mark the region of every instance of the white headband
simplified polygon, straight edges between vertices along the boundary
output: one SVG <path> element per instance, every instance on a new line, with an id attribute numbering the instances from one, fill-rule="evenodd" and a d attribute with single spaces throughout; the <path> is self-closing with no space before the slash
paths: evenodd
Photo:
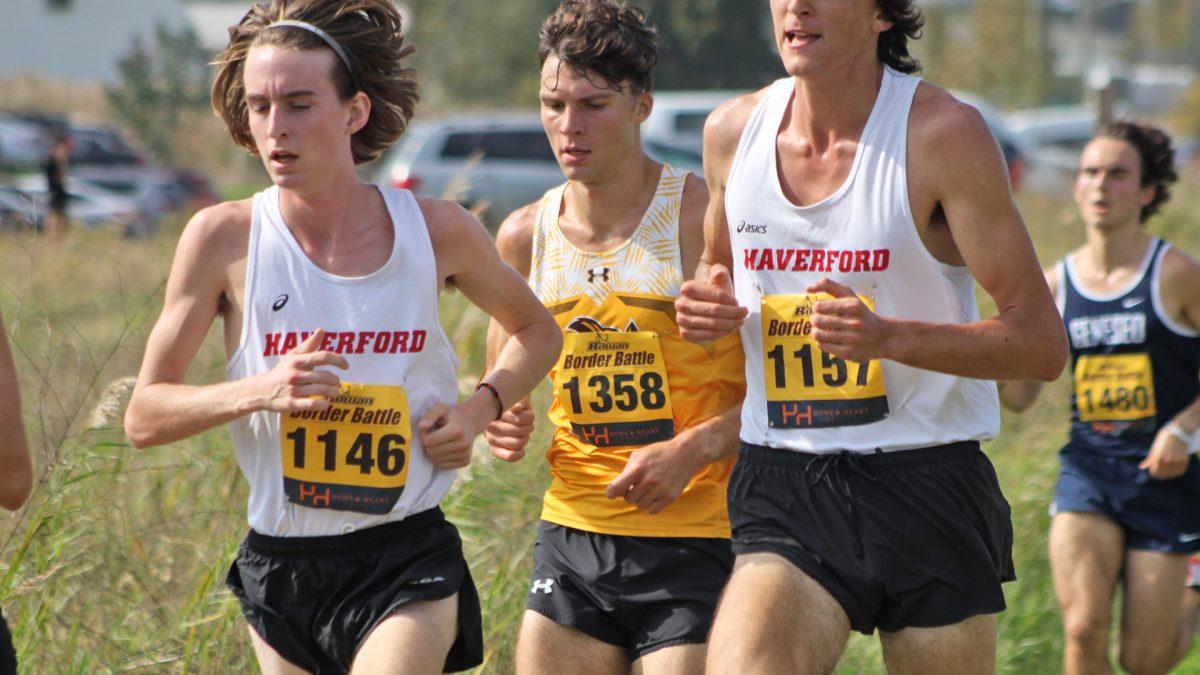
<path id="1" fill-rule="evenodd" d="M 355 78 L 353 69 L 347 55 L 340 45 L 329 35 L 321 29 L 316 26 L 306 22 L 295 20 L 279 20 L 267 26 L 266 29 L 282 26 L 287 26 L 299 28 L 310 32 L 324 41 L 336 54 L 341 60 L 345 66 L 357 88 L 357 78 Z"/>

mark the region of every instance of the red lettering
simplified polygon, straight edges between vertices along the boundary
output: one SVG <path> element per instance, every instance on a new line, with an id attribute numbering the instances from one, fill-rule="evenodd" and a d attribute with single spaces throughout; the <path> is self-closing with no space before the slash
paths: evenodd
<path id="1" fill-rule="evenodd" d="M 824 263 L 825 251 L 817 249 L 811 251 L 812 257 L 812 263 L 810 269 L 814 271 L 821 271 Z"/>
<path id="2" fill-rule="evenodd" d="M 802 412 L 799 404 L 784 404 L 781 409 L 782 419 L 785 424 L 793 421 L 798 424 L 802 419 L 806 422 L 806 426 L 811 426 L 813 422 L 813 414 L 811 405 L 806 405 Z"/>
<path id="3" fill-rule="evenodd" d="M 387 353 L 391 343 L 391 332 L 380 332 L 376 334 L 373 350 L 376 353 Z"/>
<path id="4" fill-rule="evenodd" d="M 845 273 L 850 272 L 853 268 L 853 261 L 854 253 L 848 250 L 844 250 L 839 254 L 838 267 L 839 271 Z"/>
<path id="5" fill-rule="evenodd" d="M 349 331 L 338 332 L 336 351 L 338 354 L 353 353 L 354 347 L 353 343 L 354 339 L 354 333 Z"/>
<path id="6" fill-rule="evenodd" d="M 266 343 L 263 355 L 265 357 L 272 356 L 276 356 L 280 354 L 281 333 L 269 333 L 265 335 Z"/>
<path id="7" fill-rule="evenodd" d="M 826 250 L 825 272 L 832 272 L 837 261 L 838 257 L 838 252 L 834 250 Z"/>
<path id="8" fill-rule="evenodd" d="M 296 332 L 288 332 L 286 335 L 281 349 L 282 353 L 289 353 L 298 346 L 299 343 Z"/>
<path id="9" fill-rule="evenodd" d="M 373 338 L 375 334 L 373 331 L 363 331 L 358 334 L 357 346 L 355 350 L 355 354 L 363 354 L 366 346 Z"/>
<path id="10" fill-rule="evenodd" d="M 756 258 L 759 250 L 747 248 L 744 252 L 744 264 L 746 268 L 751 270 L 758 269 Z"/>
<path id="11" fill-rule="evenodd" d="M 598 429 L 594 426 L 580 427 L 584 437 L 583 440 L 588 443 L 594 445 L 599 446 L 601 442 L 606 445 L 610 442 L 609 432 L 607 428 Z"/>
<path id="12" fill-rule="evenodd" d="M 795 262 L 792 269 L 794 271 L 806 271 L 808 268 L 808 258 L 810 251 L 805 249 L 800 249 L 796 251 Z"/>
<path id="13" fill-rule="evenodd" d="M 776 260 L 779 270 L 785 270 L 796 253 L 796 249 L 778 249 L 776 252 Z"/>
<path id="14" fill-rule="evenodd" d="M 870 252 L 865 250 L 859 250 L 854 252 L 854 262 L 853 271 L 856 272 L 870 271 Z"/>
<path id="15" fill-rule="evenodd" d="M 759 262 L 759 270 L 775 270 L 776 268 L 772 249 L 762 249 L 762 257 Z"/>
<path id="16" fill-rule="evenodd" d="M 310 500 L 310 505 L 316 507 L 323 502 L 326 508 L 330 505 L 331 493 L 329 488 L 324 488 L 322 492 L 318 493 L 318 489 L 316 485 L 311 485 L 304 483 L 300 483 L 299 490 L 300 501 L 304 502 Z"/>
<path id="17" fill-rule="evenodd" d="M 404 353 L 408 351 L 408 339 L 409 335 L 408 331 L 396 331 L 392 333 L 393 343 L 390 353 L 395 353 L 399 352 Z"/>
<path id="18" fill-rule="evenodd" d="M 874 271 L 882 271 L 887 269 L 889 265 L 890 253 L 890 249 L 879 249 L 874 251 L 873 250 L 872 266 Z"/>
<path id="19" fill-rule="evenodd" d="M 422 352 L 426 339 L 426 331 L 422 330 L 414 330 L 412 333 L 412 344 L 409 351 L 416 352 Z"/>
<path id="20" fill-rule="evenodd" d="M 320 351 L 333 351 L 334 344 L 337 334 L 336 332 L 326 332 L 323 338 L 320 347 Z"/>

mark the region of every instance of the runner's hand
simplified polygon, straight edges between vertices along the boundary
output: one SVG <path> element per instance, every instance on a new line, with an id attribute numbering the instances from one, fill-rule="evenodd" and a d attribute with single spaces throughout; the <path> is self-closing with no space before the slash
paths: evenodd
<path id="1" fill-rule="evenodd" d="M 311 411 L 322 411 L 329 408 L 331 399 L 339 395 L 340 378 L 334 373 L 327 370 L 315 370 L 323 365 L 347 369 L 348 363 L 345 358 L 332 352 L 318 350 L 326 334 L 323 329 L 316 329 L 309 337 L 287 354 L 269 371 L 258 376 L 261 386 L 256 409 L 276 412 Z"/>
<path id="2" fill-rule="evenodd" d="M 463 468 L 469 465 L 474 437 L 478 432 L 472 426 L 471 422 L 459 407 L 454 407 L 441 403 L 436 403 L 421 417 L 416 426 L 426 455 L 433 465 L 440 469 L 452 469 Z"/>
<path id="3" fill-rule="evenodd" d="M 1165 428 L 1159 430 L 1146 459 L 1141 462 L 1139 468 L 1148 470 L 1151 476 L 1156 479 L 1163 480 L 1174 478 L 1180 476 L 1186 471 L 1190 458 L 1188 448 Z"/>
<path id="4" fill-rule="evenodd" d="M 628 502 L 651 514 L 657 514 L 676 500 L 703 466 L 698 460 L 698 453 L 691 452 L 675 439 L 648 445 L 632 452 L 622 473 L 606 487 L 605 495 L 610 499 L 623 498 Z"/>
<path id="5" fill-rule="evenodd" d="M 849 287 L 826 278 L 821 279 L 806 289 L 808 293 L 826 293 L 833 296 L 833 300 L 823 300 L 814 304 L 811 323 L 813 330 L 812 335 L 821 350 L 850 361 L 863 363 L 883 357 L 883 343 L 886 337 L 886 324 Z"/>
<path id="6" fill-rule="evenodd" d="M 504 461 L 515 462 L 525 457 L 526 447 L 534 428 L 535 416 L 531 408 L 528 397 L 509 408 L 500 419 L 490 423 L 485 430 L 485 435 L 493 456 Z"/>
<path id="7" fill-rule="evenodd" d="M 708 281 L 689 280 L 683 283 L 675 303 L 677 315 L 676 320 L 682 338 L 693 342 L 709 342 L 722 338 L 739 329 L 748 313 L 747 309 L 738 305 L 729 271 L 721 264 L 711 266 Z"/>

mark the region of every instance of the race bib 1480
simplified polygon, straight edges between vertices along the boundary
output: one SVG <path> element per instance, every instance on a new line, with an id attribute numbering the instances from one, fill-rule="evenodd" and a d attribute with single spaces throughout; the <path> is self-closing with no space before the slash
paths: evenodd
<path id="1" fill-rule="evenodd" d="M 407 397 L 403 386 L 342 383 L 340 395 L 331 401 L 329 409 L 318 412 L 295 412 L 282 414 L 281 445 L 284 489 L 289 501 L 306 507 L 383 514 L 392 510 L 404 490 L 408 473 L 411 431 Z"/>
<path id="2" fill-rule="evenodd" d="M 811 319 L 815 302 L 833 297 L 822 294 L 770 295 L 762 297 L 762 332 L 768 425 L 772 428 L 799 429 L 862 425 L 885 419 L 889 411 L 881 364 L 878 360 L 862 363 L 851 362 L 821 350 L 812 335 Z M 872 299 L 859 296 L 873 311 L 874 305 Z"/>
<path id="3" fill-rule="evenodd" d="M 674 435 L 674 422 L 666 368 L 658 336 L 650 331 L 634 332 L 601 332 L 567 333 L 556 376 L 556 393 L 577 438 L 592 446 L 603 447 L 641 445 L 671 439 Z"/>
<path id="4" fill-rule="evenodd" d="M 1080 356 L 1076 363 L 1074 374 L 1075 397 L 1080 421 L 1093 423 L 1114 422 L 1132 422 L 1153 418 L 1157 415 L 1150 357 L 1147 353 L 1128 353 L 1124 354 L 1089 354 Z"/>

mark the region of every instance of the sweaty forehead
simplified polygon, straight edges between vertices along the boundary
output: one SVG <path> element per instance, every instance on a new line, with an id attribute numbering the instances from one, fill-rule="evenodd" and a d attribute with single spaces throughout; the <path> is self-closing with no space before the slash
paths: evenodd
<path id="1" fill-rule="evenodd" d="M 540 90 L 543 95 L 548 94 L 577 98 L 601 95 L 609 95 L 618 93 L 603 77 L 593 71 L 580 72 L 560 60 L 557 56 L 550 55 L 542 66 Z"/>
<path id="2" fill-rule="evenodd" d="M 304 88 L 315 91 L 334 90 L 332 78 L 335 55 L 325 49 L 293 49 L 270 45 L 254 46 L 248 51 L 243 72 L 243 81 L 248 95 L 265 95 Z"/>

